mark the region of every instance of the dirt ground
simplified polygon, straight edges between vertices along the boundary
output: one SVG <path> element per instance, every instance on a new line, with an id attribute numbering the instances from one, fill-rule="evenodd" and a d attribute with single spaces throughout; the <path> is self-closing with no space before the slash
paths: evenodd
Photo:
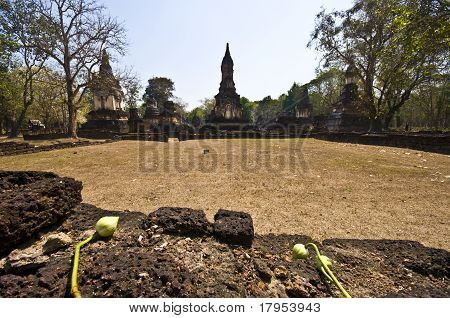
<path id="1" fill-rule="evenodd" d="M 169 143 L 124 141 L 100 145 L 0 158 L 0 170 L 36 170 L 53 171 L 60 175 L 73 177 L 83 182 L 83 201 L 108 210 L 129 210 L 151 212 L 162 206 L 176 206 L 204 209 L 210 219 L 219 208 L 248 212 L 253 216 L 256 234 L 303 234 L 318 240 L 334 238 L 345 239 L 378 239 L 415 240 L 432 247 L 450 249 L 448 238 L 450 226 L 450 156 L 405 149 L 338 143 L 309 139 L 282 139 L 272 140 L 236 139 L 175 142 Z"/>

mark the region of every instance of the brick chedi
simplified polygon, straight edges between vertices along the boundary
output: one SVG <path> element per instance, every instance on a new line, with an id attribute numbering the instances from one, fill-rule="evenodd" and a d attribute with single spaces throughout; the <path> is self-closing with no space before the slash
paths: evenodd
<path id="1" fill-rule="evenodd" d="M 111 110 L 122 110 L 122 105 L 124 94 L 121 87 L 119 81 L 115 77 L 113 73 L 112 68 L 109 61 L 109 56 L 105 49 L 102 54 L 102 59 L 99 71 L 98 73 L 94 74 L 91 86 L 92 92 L 94 96 L 94 110 L 106 109 Z"/>
<path id="2" fill-rule="evenodd" d="M 289 123 L 305 123 L 311 121 L 312 111 L 312 104 L 309 97 L 308 85 L 299 86 L 295 82 L 292 89 L 293 93 L 287 96 L 286 105 L 285 109 L 281 113 L 278 118 L 278 122 Z"/>
<path id="3" fill-rule="evenodd" d="M 124 94 L 119 82 L 114 75 L 110 63 L 108 54 L 105 49 L 102 53 L 101 66 L 100 64 L 99 72 L 94 74 L 89 87 L 93 95 L 93 110 L 87 114 L 88 121 L 83 125 L 82 130 L 104 130 L 118 132 L 128 132 L 128 119 L 127 114 L 123 109 L 122 103 L 123 105 Z"/>
<path id="4" fill-rule="evenodd" d="M 154 134 L 156 133 L 161 134 L 175 135 L 187 129 L 182 114 L 173 101 L 168 100 L 163 102 L 162 107 L 159 107 L 155 98 L 150 98 L 147 102 L 144 114 L 142 118 L 139 115 L 137 109 L 130 109 L 130 117 L 128 122 L 130 129 L 130 133 L 141 133 L 145 134 L 149 133 Z"/>
<path id="5" fill-rule="evenodd" d="M 222 79 L 220 85 L 219 92 L 215 97 L 216 104 L 210 116 L 210 122 L 217 123 L 236 123 L 243 122 L 243 115 L 242 106 L 240 102 L 240 96 L 237 94 L 233 77 L 234 69 L 233 71 L 234 64 L 230 54 L 229 45 L 227 42 L 226 51 L 221 65 Z"/>
<path id="6" fill-rule="evenodd" d="M 265 122 L 260 123 L 266 130 L 277 131 L 280 133 L 294 133 L 292 132 L 302 133 L 308 130 L 312 127 L 312 115 L 313 107 L 309 97 L 308 84 L 303 85 L 301 86 L 296 83 L 294 83 L 291 89 L 290 89 L 283 105 L 283 109 L 276 117 Z"/>
<path id="7" fill-rule="evenodd" d="M 353 66 L 349 66 L 345 73 L 345 85 L 338 101 L 333 106 L 333 110 L 327 122 L 327 127 L 329 131 L 366 132 L 369 128 L 369 118 L 363 114 L 362 107 L 362 103 L 359 97 L 357 81 L 357 71 Z"/>

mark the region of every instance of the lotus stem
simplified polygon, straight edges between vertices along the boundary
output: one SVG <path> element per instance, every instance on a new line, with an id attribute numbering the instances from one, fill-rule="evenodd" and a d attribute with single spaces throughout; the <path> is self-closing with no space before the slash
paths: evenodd
<path id="1" fill-rule="evenodd" d="M 94 238 L 95 234 L 94 234 L 85 240 L 77 244 L 75 248 L 75 253 L 73 262 L 73 266 L 71 280 L 71 292 L 75 299 L 76 298 L 82 298 L 81 294 L 78 288 L 78 272 L 79 262 L 80 250 L 84 245 L 88 243 Z"/>
<path id="2" fill-rule="evenodd" d="M 326 278 L 329 282 L 333 282 L 332 278 L 331 278 L 325 270 L 324 267 L 321 267 L 320 269 L 322 273 Z"/>
<path id="3" fill-rule="evenodd" d="M 321 272 L 324 273 L 325 277 L 334 283 L 346 298 L 351 298 L 350 294 L 347 292 L 337 279 L 333 273 L 323 261 L 319 250 L 317 246 L 313 243 L 309 243 L 305 245 L 306 247 L 311 246 L 315 251 L 317 255 L 318 259 L 321 264 L 323 269 L 325 269 Z"/>

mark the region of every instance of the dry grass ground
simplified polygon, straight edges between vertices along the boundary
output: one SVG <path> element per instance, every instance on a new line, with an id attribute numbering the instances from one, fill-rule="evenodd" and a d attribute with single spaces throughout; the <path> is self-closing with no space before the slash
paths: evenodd
<path id="1" fill-rule="evenodd" d="M 116 143 L 9 157 L 0 157 L 0 170 L 47 170 L 83 181 L 83 201 L 105 209 L 130 210 L 150 212 L 162 206 L 178 206 L 204 209 L 210 219 L 219 208 L 251 212 L 257 233 L 275 233 L 304 234 L 320 240 L 327 238 L 407 239 L 419 241 L 425 245 L 449 249 L 450 201 L 450 156 L 403 149 L 327 142 L 313 139 L 257 140 L 213 140 L 170 143 L 122 141 Z"/>

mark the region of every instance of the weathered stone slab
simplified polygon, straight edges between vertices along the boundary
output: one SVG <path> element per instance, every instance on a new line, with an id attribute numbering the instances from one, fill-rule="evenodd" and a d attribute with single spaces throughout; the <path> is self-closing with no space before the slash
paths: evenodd
<path id="1" fill-rule="evenodd" d="M 10 172 L 0 171 L 0 255 L 10 251 L 19 244 L 27 241 L 40 231 L 63 220 L 71 211 L 75 206 L 81 202 L 81 193 L 82 183 L 71 178 L 60 178 L 56 174 L 47 172 Z"/>
<path id="2" fill-rule="evenodd" d="M 253 222 L 251 217 L 248 213 L 224 210 L 220 209 L 214 217 L 215 222 L 214 225 L 214 234 L 217 239 L 223 242 L 230 244 L 249 246 L 251 245 L 254 237 L 254 233 Z"/>
<path id="3" fill-rule="evenodd" d="M 42 247 L 32 246 L 28 248 L 23 250 L 18 249 L 11 252 L 5 260 L 4 268 L 5 272 L 20 273 L 24 273 L 36 270 L 38 268 L 45 266 L 49 260 L 49 256 L 43 255 Z"/>
<path id="4" fill-rule="evenodd" d="M 45 242 L 43 246 L 43 253 L 47 255 L 51 254 L 63 248 L 71 245 L 73 241 L 72 240 L 70 236 L 66 234 L 61 232 L 62 233 L 57 233 L 49 235 Z"/>
<path id="5" fill-rule="evenodd" d="M 148 218 L 144 223 L 146 227 L 150 227 L 153 223 L 163 228 L 163 232 L 180 235 L 199 236 L 210 235 L 212 232 L 212 225 L 207 219 L 204 211 L 187 208 L 167 207 L 163 207 L 150 214 Z"/>

